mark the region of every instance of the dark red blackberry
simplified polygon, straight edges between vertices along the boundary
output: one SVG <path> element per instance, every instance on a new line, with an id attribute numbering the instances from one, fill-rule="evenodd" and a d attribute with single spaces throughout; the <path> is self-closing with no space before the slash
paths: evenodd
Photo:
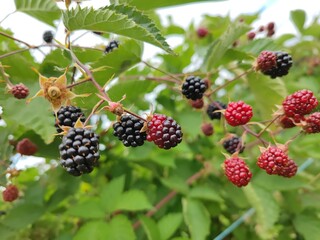
<path id="1" fill-rule="evenodd" d="M 195 76 L 188 76 L 182 86 L 182 93 L 186 98 L 194 100 L 200 99 L 203 97 L 203 93 L 205 92 L 207 88 L 205 83 L 204 80 L 199 77 Z"/>
<path id="2" fill-rule="evenodd" d="M 12 202 L 16 200 L 19 196 L 19 191 L 17 187 L 15 185 L 11 184 L 6 187 L 6 188 L 2 193 L 3 200 L 7 202 Z"/>
<path id="3" fill-rule="evenodd" d="M 80 108 L 73 106 L 62 106 L 57 113 L 57 118 L 55 124 L 56 129 L 58 133 L 62 132 L 63 131 L 61 128 L 62 126 L 66 126 L 73 127 L 78 119 L 79 117 L 81 122 L 85 122 L 86 118 L 85 118 L 84 114 Z"/>
<path id="4" fill-rule="evenodd" d="M 250 32 L 248 32 L 247 35 L 248 40 L 252 40 L 256 37 L 256 33 L 252 31 Z"/>
<path id="5" fill-rule="evenodd" d="M 245 162 L 241 158 L 237 157 L 232 157 L 225 159 L 223 167 L 224 167 L 225 174 L 229 180 L 230 181 L 235 185 L 239 187 L 242 187 L 247 185 L 250 181 L 252 177 L 252 174 L 249 168 Z"/>
<path id="6" fill-rule="evenodd" d="M 118 137 L 118 139 L 122 141 L 123 145 L 127 147 L 132 146 L 130 147 L 135 147 L 143 145 L 147 135 L 146 132 L 141 132 L 142 127 L 143 129 L 144 121 L 132 115 L 122 115 L 119 122 L 114 123 L 113 126 L 114 131 L 113 134 L 114 136 Z"/>
<path id="7" fill-rule="evenodd" d="M 245 146 L 242 145 L 241 138 L 235 135 L 231 135 L 225 139 L 224 140 L 222 144 L 224 148 L 228 153 L 232 154 L 236 152 L 237 150 L 240 153 L 244 152 Z"/>
<path id="8" fill-rule="evenodd" d="M 291 159 L 289 159 L 287 164 L 279 169 L 277 175 L 289 178 L 295 176 L 297 172 L 298 168 L 297 164 Z"/>
<path id="9" fill-rule="evenodd" d="M 320 131 L 320 112 L 315 112 L 311 114 L 305 119 L 305 124 L 303 126 L 303 130 L 307 133 L 311 134 L 312 133 L 319 133 Z"/>
<path id="10" fill-rule="evenodd" d="M 274 52 L 276 59 L 275 65 L 269 69 L 267 69 L 264 71 L 262 71 L 262 73 L 271 77 L 272 78 L 274 78 L 284 76 L 288 74 L 290 68 L 291 68 L 293 61 L 292 63 L 292 58 L 288 53 L 282 52 Z"/>
<path id="11" fill-rule="evenodd" d="M 211 123 L 204 123 L 201 125 L 201 129 L 204 135 L 209 136 L 210 136 L 214 133 L 214 129 Z"/>
<path id="12" fill-rule="evenodd" d="M 182 133 L 180 125 L 174 120 L 170 117 L 160 114 L 153 114 L 152 119 L 148 122 L 147 131 L 147 139 L 148 141 L 152 141 L 160 148 L 169 149 L 178 145 L 182 140 L 183 133 Z"/>
<path id="13" fill-rule="evenodd" d="M 265 170 L 268 174 L 278 174 L 280 170 L 284 168 L 288 164 L 289 160 L 288 156 L 283 149 L 273 146 L 271 146 L 266 149 L 262 149 L 261 152 L 262 152 L 258 159 L 257 164 L 260 168 Z"/>
<path id="14" fill-rule="evenodd" d="M 111 40 L 107 46 L 106 45 L 105 52 L 108 53 L 114 50 L 114 49 L 119 47 L 119 42 L 115 40 L 112 40 L 112 42 Z"/>
<path id="15" fill-rule="evenodd" d="M 16 147 L 16 151 L 22 155 L 28 155 L 26 156 L 34 155 L 36 153 L 38 149 L 37 145 L 33 143 L 30 139 L 26 138 L 24 138 L 17 143 Z"/>
<path id="16" fill-rule="evenodd" d="M 29 94 L 29 89 L 24 84 L 20 83 L 20 84 L 13 85 L 10 89 L 9 91 L 14 97 L 18 99 L 22 99 L 26 98 Z"/>
<path id="17" fill-rule="evenodd" d="M 312 112 L 312 110 L 316 108 L 318 104 L 318 101 L 313 92 L 309 90 L 305 89 L 297 91 L 296 92 L 290 95 L 288 95 L 282 103 L 283 109 L 286 116 L 292 118 L 295 122 L 299 123 L 303 116 Z"/>
<path id="18" fill-rule="evenodd" d="M 53 32 L 51 31 L 47 31 L 45 32 L 44 32 L 43 36 L 43 40 L 47 43 L 52 43 L 53 37 Z"/>
<path id="19" fill-rule="evenodd" d="M 99 136 L 89 129 L 79 128 L 70 128 L 65 136 L 63 137 L 62 142 L 59 146 L 61 160 L 60 163 L 66 170 L 70 174 L 74 176 L 79 176 L 86 173 L 90 173 L 97 164 L 100 157 L 99 150 Z"/>
<path id="20" fill-rule="evenodd" d="M 207 111 L 207 114 L 211 120 L 216 119 L 221 119 L 221 112 L 216 112 L 214 111 L 226 109 L 227 107 L 227 105 L 223 103 L 218 101 L 213 101 L 215 102 L 210 103 L 207 108 L 206 113 Z"/>

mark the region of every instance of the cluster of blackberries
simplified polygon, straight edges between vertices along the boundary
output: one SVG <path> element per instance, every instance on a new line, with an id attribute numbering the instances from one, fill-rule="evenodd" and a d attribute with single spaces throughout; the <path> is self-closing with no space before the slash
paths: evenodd
<path id="1" fill-rule="evenodd" d="M 58 133 L 64 132 L 62 131 L 64 130 L 60 128 L 64 126 L 73 127 L 78 119 L 80 119 L 81 122 L 85 122 L 86 118 L 85 118 L 84 114 L 80 108 L 73 106 L 69 105 L 71 106 L 61 106 L 57 113 L 57 118 L 55 124 L 56 129 Z"/>
<path id="2" fill-rule="evenodd" d="M 194 100 L 200 99 L 204 96 L 203 95 L 207 88 L 205 81 L 199 77 L 195 76 L 188 76 L 182 86 L 182 93 L 186 98 Z"/>

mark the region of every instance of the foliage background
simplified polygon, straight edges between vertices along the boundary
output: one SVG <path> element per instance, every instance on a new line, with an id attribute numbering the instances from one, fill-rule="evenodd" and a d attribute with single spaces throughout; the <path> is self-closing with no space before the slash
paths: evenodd
<path id="1" fill-rule="evenodd" d="M 111 98 L 116 101 L 126 94 L 123 105 L 142 115 L 150 110 L 151 102 L 155 111 L 174 117 L 181 125 L 184 132 L 184 140 L 178 147 L 168 151 L 164 151 L 149 143 L 137 149 L 126 149 L 113 135 L 109 127 L 115 116 L 108 113 L 101 114 L 95 118 L 96 131 L 101 135 L 101 158 L 99 167 L 92 174 L 76 178 L 67 175 L 57 162 L 59 155 L 57 147 L 61 139 L 55 136 L 54 121 L 49 104 L 42 99 L 37 99 L 26 106 L 5 92 L 5 83 L 1 82 L 0 104 L 3 108 L 2 117 L 8 125 L 0 130 L 1 185 L 12 182 L 21 189 L 21 198 L 12 204 L 0 202 L 0 208 L 4 213 L 0 220 L 0 236 L 4 239 L 94 239 L 213 239 L 251 207 L 257 211 L 242 227 L 233 231 L 229 239 L 316 239 L 319 234 L 319 170 L 318 135 L 299 136 L 290 146 L 289 156 L 301 165 L 308 159 L 313 159 L 312 166 L 291 179 L 267 175 L 256 166 L 256 160 L 259 153 L 256 139 L 248 134 L 246 139 L 247 147 L 243 154 L 254 175 L 252 182 L 246 188 L 238 189 L 226 180 L 221 167 L 224 159 L 220 142 L 225 134 L 222 122 L 212 122 L 216 133 L 210 137 L 203 136 L 200 127 L 202 123 L 210 121 L 203 110 L 194 110 L 178 91 L 179 85 L 164 81 L 160 82 L 151 80 L 171 76 L 153 68 L 178 75 L 183 81 L 184 74 L 192 72 L 209 78 L 213 89 L 249 69 L 260 52 L 265 49 L 287 51 L 293 56 L 294 64 L 289 75 L 280 79 L 270 79 L 259 73 L 250 73 L 213 95 L 214 99 L 225 102 L 241 99 L 252 105 L 255 113 L 253 121 L 270 120 L 276 104 L 280 104 L 286 95 L 302 88 L 307 88 L 319 94 L 319 33 L 319 20 L 306 24 L 306 15 L 302 10 L 291 11 L 292 24 L 298 29 L 298 34 L 286 34 L 271 38 L 260 35 L 254 41 L 247 41 L 246 34 L 258 18 L 259 14 L 245 15 L 232 19 L 228 16 L 204 16 L 200 25 L 208 28 L 211 34 L 200 40 L 196 34 L 197 25 L 191 24 L 185 29 L 172 22 L 167 26 L 162 25 L 159 16 L 153 11 L 165 3 L 173 5 L 187 1 L 112 1 L 121 4 L 127 2 L 140 8 L 150 19 L 144 18 L 138 9 L 135 16 L 128 7 L 116 7 L 107 9 L 115 16 L 120 16 L 116 25 L 108 22 L 105 16 L 101 16 L 103 24 L 96 24 L 102 10 L 92 10 L 87 23 L 81 22 L 85 9 L 76 14 L 69 12 L 61 13 L 55 2 L 35 0 L 27 1 L 15 0 L 16 9 L 54 27 L 58 26 L 56 20 L 62 18 L 68 30 L 108 31 L 101 37 L 109 40 L 117 36 L 121 42 L 121 47 L 109 54 L 103 54 L 103 46 L 96 46 L 100 51 L 80 47 L 72 49 L 79 59 L 93 68 L 108 67 L 95 73 L 95 77 L 102 86 L 109 78 L 115 78 L 108 92 Z M 0 40 L 1 64 L 11 66 L 5 70 L 13 83 L 23 82 L 31 89 L 31 96 L 39 90 L 38 77 L 30 68 L 35 67 L 45 76 L 60 76 L 64 68 L 72 64 L 72 59 L 66 50 L 52 46 L 40 64 L 29 51 L 4 57 L 8 53 L 27 47 L 1 35 Z M 26 169 L 17 177 L 8 179 L 4 171 L 25 158 L 16 155 L 8 140 L 10 135 L 15 141 L 27 137 L 40 146 L 36 156 L 46 158 L 46 165 Z M 163 37 L 179 35 L 184 41 L 172 50 L 178 55 L 171 55 L 163 51 L 146 63 L 142 63 L 143 45 L 142 41 L 152 43 L 171 53 Z M 88 115 L 98 98 L 92 97 L 75 101 Z M 280 131 L 275 140 L 283 143 L 296 134 L 298 129 Z M 170 193 L 173 197 L 149 217 L 145 214 L 152 209 Z M 75 88 L 76 92 L 96 92 L 95 88 L 88 83 Z M 241 135 L 244 129 L 228 127 L 228 131 Z M 127 29 L 130 20 L 136 24 L 131 30 Z M 12 35 L 10 29 L 1 28 L 0 31 Z M 155 26 L 160 29 L 161 35 L 154 35 Z M 265 133 L 266 140 L 273 142 L 269 135 Z M 232 47 L 237 39 L 240 45 Z M 137 227 L 137 221 L 141 222 L 142 227 Z M 251 127 L 258 132 L 261 128 Z M 79 20 L 72 21 L 72 15 Z"/>

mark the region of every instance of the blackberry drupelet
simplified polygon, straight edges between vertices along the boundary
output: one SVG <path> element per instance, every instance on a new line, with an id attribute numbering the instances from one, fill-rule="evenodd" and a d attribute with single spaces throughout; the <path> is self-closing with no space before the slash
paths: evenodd
<path id="1" fill-rule="evenodd" d="M 214 111 L 226 109 L 227 107 L 227 105 L 221 102 L 217 101 L 215 101 L 208 105 L 207 110 L 206 109 L 207 114 L 211 120 L 216 119 L 221 119 L 221 112 L 216 112 Z"/>
<path id="2" fill-rule="evenodd" d="M 186 98 L 194 100 L 200 99 L 203 97 L 203 93 L 206 91 L 207 87 L 204 81 L 204 80 L 199 77 L 195 76 L 188 76 L 182 86 L 182 93 Z"/>
<path id="3" fill-rule="evenodd" d="M 76 122 L 78 119 L 79 117 L 81 122 L 85 122 L 86 118 L 85 118 L 84 114 L 80 108 L 73 106 L 62 106 L 57 113 L 57 118 L 55 124 L 56 129 L 58 133 L 61 133 L 63 130 L 59 127 L 64 126 L 66 126 L 73 127 Z"/>
<path id="4" fill-rule="evenodd" d="M 62 142 L 59 146 L 61 161 L 60 159 L 60 164 L 65 168 L 68 173 L 74 176 L 79 176 L 83 174 L 90 173 L 97 164 L 100 157 L 99 148 L 99 136 L 89 129 L 81 128 L 70 128 L 66 135 L 63 137 Z"/>
<path id="5" fill-rule="evenodd" d="M 114 123 L 113 126 L 114 131 L 113 134 L 114 136 L 118 137 L 118 139 L 122 141 L 123 145 L 127 147 L 134 147 L 141 146 L 143 145 L 147 135 L 146 132 L 141 132 L 142 127 L 143 129 L 144 121 L 132 115 L 122 115 L 119 122 Z"/>

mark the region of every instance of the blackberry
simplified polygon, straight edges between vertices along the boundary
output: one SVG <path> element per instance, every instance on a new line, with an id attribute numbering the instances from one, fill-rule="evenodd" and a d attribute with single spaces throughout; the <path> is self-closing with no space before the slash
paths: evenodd
<path id="1" fill-rule="evenodd" d="M 79 117 L 81 122 L 85 122 L 86 118 L 85 118 L 84 114 L 80 108 L 73 106 L 63 106 L 58 110 L 57 114 L 57 118 L 55 124 L 56 129 L 58 133 L 60 133 L 64 130 L 61 129 L 61 126 L 66 126 L 73 127 L 76 122 L 78 119 Z"/>
<path id="2" fill-rule="evenodd" d="M 249 122 L 251 119 L 253 115 L 252 107 L 249 105 L 240 100 L 241 101 L 235 102 L 230 102 L 227 107 L 225 113 L 225 118 L 228 124 L 232 126 L 236 126 L 243 125 Z"/>
<path id="3" fill-rule="evenodd" d="M 287 164 L 283 167 L 282 167 L 278 170 L 277 175 L 289 178 L 295 176 L 297 172 L 298 168 L 297 164 L 291 159 L 289 159 Z"/>
<path id="4" fill-rule="evenodd" d="M 245 162 L 241 158 L 237 157 L 231 157 L 226 159 L 225 159 L 223 167 L 224 167 L 225 174 L 229 180 L 230 181 L 235 185 L 239 187 L 242 187 L 248 185 L 252 177 L 252 174 L 249 168 Z"/>
<path id="5" fill-rule="evenodd" d="M 53 32 L 51 31 L 45 31 L 43 34 L 43 40 L 47 43 L 52 43 L 53 37 Z"/>
<path id="6" fill-rule="evenodd" d="M 315 112 L 311 114 L 306 118 L 305 123 L 303 126 L 303 130 L 307 133 L 311 134 L 312 133 L 319 133 L 320 131 L 320 112 Z"/>
<path id="7" fill-rule="evenodd" d="M 204 135 L 209 136 L 210 136 L 214 133 L 214 129 L 211 123 L 204 123 L 201 125 L 201 129 Z"/>
<path id="8" fill-rule="evenodd" d="M 157 114 L 153 114 L 152 119 L 148 122 L 147 131 L 147 140 L 149 141 L 153 141 L 159 148 L 168 149 L 169 149 L 178 145 L 182 140 L 183 133 L 182 133 L 180 125 L 173 119 L 170 117 L 165 116 L 167 115 Z"/>
<path id="9" fill-rule="evenodd" d="M 70 174 L 74 176 L 79 176 L 86 173 L 90 173 L 97 164 L 100 157 L 99 150 L 99 136 L 89 129 L 79 128 L 70 128 L 66 135 L 63 137 L 62 142 L 59 146 L 61 160 L 60 163 L 66 170 Z"/>
<path id="10" fill-rule="evenodd" d="M 12 202 L 16 200 L 19 196 L 19 191 L 17 187 L 15 185 L 11 184 L 6 187 L 6 188 L 2 193 L 3 200 L 7 202 Z"/>
<path id="11" fill-rule="evenodd" d="M 197 35 L 199 38 L 203 38 L 207 36 L 209 32 L 207 28 L 205 27 L 199 27 L 197 30 Z"/>
<path id="12" fill-rule="evenodd" d="M 115 40 L 112 41 L 111 40 L 107 46 L 106 45 L 105 52 L 108 53 L 114 50 L 114 49 L 119 47 L 119 42 Z"/>
<path id="13" fill-rule="evenodd" d="M 18 99 L 22 99 L 26 98 L 29 94 L 29 89 L 24 84 L 20 83 L 21 84 L 17 84 L 11 87 L 11 89 L 9 91 L 14 97 Z"/>
<path id="14" fill-rule="evenodd" d="M 261 149 L 262 152 L 258 159 L 257 164 L 260 168 L 265 170 L 268 174 L 279 174 L 279 173 L 283 168 L 287 166 L 289 159 L 287 155 L 284 150 L 278 147 L 270 146 L 266 149 Z"/>
<path id="15" fill-rule="evenodd" d="M 257 60 L 257 69 L 262 71 L 261 72 L 264 74 L 269 76 L 273 78 L 279 77 L 287 75 L 292 65 L 292 58 L 288 53 L 282 52 L 278 52 L 262 51 Z"/>
<path id="16" fill-rule="evenodd" d="M 242 145 L 241 138 L 235 135 L 231 135 L 231 136 L 225 139 L 222 144 L 224 148 L 228 153 L 232 154 L 236 152 L 237 150 L 240 153 L 244 152 L 245 146 Z"/>
<path id="17" fill-rule="evenodd" d="M 37 145 L 33 143 L 30 139 L 26 138 L 24 138 L 17 143 L 16 147 L 16 151 L 22 155 L 28 155 L 26 156 L 34 155 L 36 153 L 38 149 Z"/>
<path id="18" fill-rule="evenodd" d="M 203 93 L 205 92 L 207 88 L 205 83 L 204 80 L 199 77 L 195 76 L 188 76 L 182 86 L 182 93 L 186 98 L 194 100 L 200 99 L 203 97 Z"/>
<path id="19" fill-rule="evenodd" d="M 215 101 L 208 105 L 207 110 L 206 109 L 207 114 L 211 120 L 216 119 L 221 119 L 221 112 L 216 112 L 214 111 L 225 109 L 227 108 L 227 105 L 221 102 L 217 101 Z"/>
<path id="20" fill-rule="evenodd" d="M 114 123 L 113 126 L 114 131 L 113 134 L 114 136 L 118 137 L 118 139 L 122 141 L 123 145 L 127 147 L 132 146 L 130 147 L 135 147 L 143 145 L 147 135 L 146 132 L 141 132 L 141 128 L 142 129 L 144 124 L 143 120 L 137 118 L 137 117 L 130 115 L 122 115 L 119 122 Z"/>

